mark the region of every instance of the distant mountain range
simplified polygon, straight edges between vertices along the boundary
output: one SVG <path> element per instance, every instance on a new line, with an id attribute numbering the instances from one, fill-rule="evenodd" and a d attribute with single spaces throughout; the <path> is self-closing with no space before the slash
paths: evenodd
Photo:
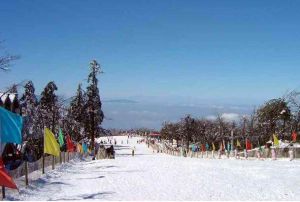
<path id="1" fill-rule="evenodd" d="M 103 102 L 110 103 L 120 103 L 129 104 L 127 103 L 131 104 L 138 103 L 138 102 L 134 100 L 124 99 L 110 99 L 106 100 L 103 100 Z"/>

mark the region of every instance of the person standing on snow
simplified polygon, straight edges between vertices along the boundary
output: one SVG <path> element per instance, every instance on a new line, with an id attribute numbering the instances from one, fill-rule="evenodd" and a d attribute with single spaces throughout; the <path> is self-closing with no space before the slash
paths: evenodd
<path id="1" fill-rule="evenodd" d="M 132 150 L 132 156 L 134 156 L 135 151 L 135 147 L 133 147 Z"/>

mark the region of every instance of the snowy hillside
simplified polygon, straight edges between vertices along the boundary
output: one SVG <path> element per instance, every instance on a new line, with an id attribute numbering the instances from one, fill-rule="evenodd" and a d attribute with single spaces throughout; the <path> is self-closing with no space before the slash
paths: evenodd
<path id="1" fill-rule="evenodd" d="M 127 137 L 122 136 L 113 138 L 117 140 L 116 155 L 116 159 L 90 161 L 90 159 L 83 161 L 78 160 L 64 165 L 53 171 L 47 171 L 47 173 L 38 179 L 30 181 L 30 185 L 26 190 L 19 179 L 17 182 L 20 188 L 20 194 L 16 191 L 9 190 L 7 193 L 8 200 L 79 200 L 83 199 L 110 200 L 300 200 L 300 180 L 297 179 L 300 174 L 300 161 L 272 161 L 221 159 L 201 159 L 177 157 L 161 154 L 154 153 L 144 144 L 137 144 L 137 138 L 129 139 L 129 144 L 127 144 Z M 131 151 L 135 147 L 136 151 L 136 155 L 132 158 Z"/>

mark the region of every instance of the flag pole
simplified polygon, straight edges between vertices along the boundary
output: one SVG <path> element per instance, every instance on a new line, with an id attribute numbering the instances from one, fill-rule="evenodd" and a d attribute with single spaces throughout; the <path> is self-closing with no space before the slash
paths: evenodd
<path id="1" fill-rule="evenodd" d="M 25 184 L 27 187 L 29 183 L 28 182 L 28 161 L 25 160 Z"/>
<path id="2" fill-rule="evenodd" d="M 52 155 L 52 170 L 56 169 L 55 168 L 55 157 L 56 156 Z"/>
<path id="3" fill-rule="evenodd" d="M 0 133 L 0 147 L 1 159 L 2 157 L 2 138 Z M 2 199 L 6 198 L 5 197 L 5 188 L 6 187 L 2 186 Z M 0 132 L 2 129 L 2 122 L 0 119 Z"/>
<path id="4" fill-rule="evenodd" d="M 43 148 L 42 163 L 42 174 L 46 173 L 45 172 L 45 168 L 44 170 L 45 166 L 45 156 L 44 152 L 45 142 L 45 127 L 44 127 L 43 142 Z"/>

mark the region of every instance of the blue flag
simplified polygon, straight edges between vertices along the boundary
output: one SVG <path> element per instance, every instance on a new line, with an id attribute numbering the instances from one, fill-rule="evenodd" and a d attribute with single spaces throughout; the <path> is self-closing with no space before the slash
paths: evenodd
<path id="1" fill-rule="evenodd" d="M 231 144 L 228 142 L 227 146 L 227 150 L 230 151 L 231 149 Z"/>
<path id="2" fill-rule="evenodd" d="M 208 151 L 209 150 L 209 146 L 207 142 L 206 144 L 206 150 Z"/>
<path id="3" fill-rule="evenodd" d="M 2 107 L 0 107 L 0 129 L 1 143 L 12 143 L 21 144 L 22 140 L 22 138 L 21 134 L 23 125 L 23 121 L 22 117 L 5 109 Z"/>
<path id="4" fill-rule="evenodd" d="M 88 152 L 88 149 L 86 144 L 84 142 L 82 145 L 83 152 L 86 153 Z"/>

